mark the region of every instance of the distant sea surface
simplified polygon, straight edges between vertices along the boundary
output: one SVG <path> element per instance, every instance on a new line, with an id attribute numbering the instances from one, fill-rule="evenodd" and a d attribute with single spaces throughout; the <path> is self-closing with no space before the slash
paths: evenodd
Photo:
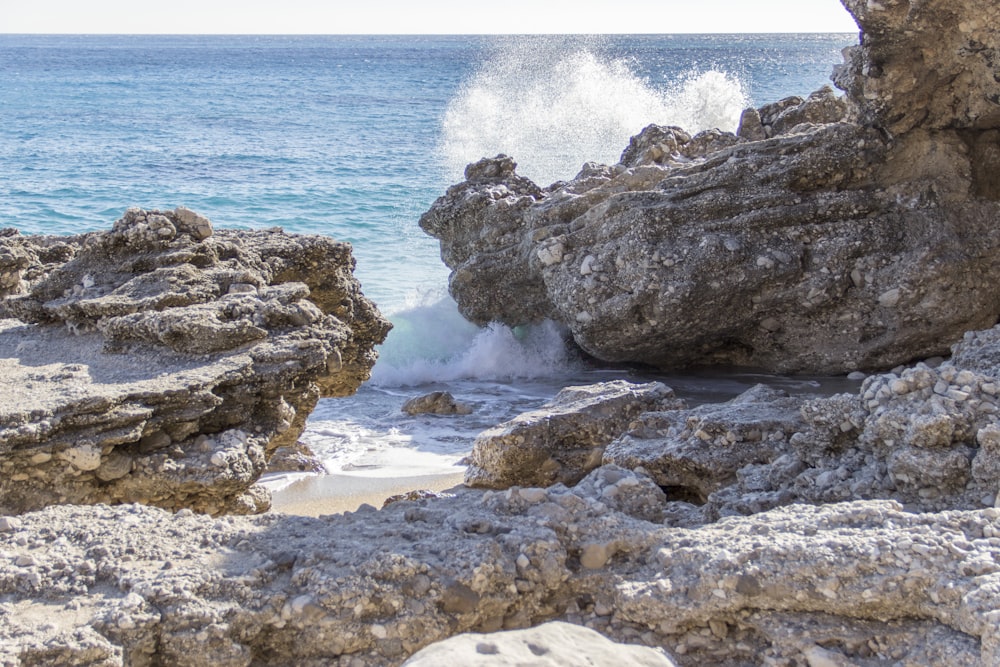
<path id="1" fill-rule="evenodd" d="M 548 397 L 562 384 L 610 377 L 609 371 L 583 368 L 564 351 L 553 326 L 514 332 L 498 326 L 481 331 L 461 321 L 445 291 L 447 270 L 440 262 L 437 245 L 416 225 L 420 214 L 460 176 L 466 163 L 502 152 L 514 156 L 520 172 L 544 185 L 574 176 L 585 161 L 615 163 L 630 138 L 649 123 L 680 125 L 692 132 L 713 127 L 735 130 L 741 109 L 812 92 L 826 83 L 844 48 L 857 42 L 857 34 L 782 35 L 490 36 L 0 36 L 0 227 L 17 227 L 24 233 L 72 233 L 109 228 L 127 207 L 172 208 L 182 204 L 208 216 L 217 226 L 251 228 L 280 226 L 291 232 L 320 233 L 353 243 L 364 290 L 396 324 L 371 382 L 356 401 L 323 401 L 305 437 L 339 470 L 387 469 L 405 460 L 408 472 L 434 471 L 460 457 L 474 431 Z M 397 404 L 413 393 L 445 386 L 477 407 L 477 416 L 461 426 L 399 416 Z M 695 393 L 731 395 L 756 380 L 673 379 Z"/>

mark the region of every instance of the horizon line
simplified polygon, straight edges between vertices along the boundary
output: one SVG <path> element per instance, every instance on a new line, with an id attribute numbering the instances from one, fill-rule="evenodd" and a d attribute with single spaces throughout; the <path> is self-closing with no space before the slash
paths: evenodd
<path id="1" fill-rule="evenodd" d="M 855 34 L 855 31 L 810 31 L 747 31 L 743 32 L 719 31 L 639 32 L 568 33 L 520 32 L 460 33 L 372 33 L 364 32 L 329 33 L 295 32 L 269 33 L 264 32 L 232 33 L 202 32 L 183 33 L 171 32 L 0 32 L 0 36 L 33 36 L 46 37 L 69 36 L 83 37 L 90 36 L 129 36 L 142 37 L 165 36 L 185 37 L 198 36 L 224 37 L 356 37 L 463 37 L 514 36 L 656 36 L 689 35 L 843 35 Z"/>

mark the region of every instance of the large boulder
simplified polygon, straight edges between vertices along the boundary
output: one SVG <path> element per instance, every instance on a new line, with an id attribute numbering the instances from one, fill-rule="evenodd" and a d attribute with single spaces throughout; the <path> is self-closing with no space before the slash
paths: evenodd
<path id="1" fill-rule="evenodd" d="M 650 127 L 634 138 L 616 166 L 588 164 L 572 181 L 541 188 L 516 173 L 513 159 L 503 155 L 470 165 L 464 182 L 450 188 L 421 218 L 421 227 L 441 241 L 442 257 L 451 268 L 450 289 L 463 315 L 477 324 L 500 321 L 514 326 L 551 317 L 565 325 L 578 345 L 601 360 L 643 362 L 666 368 L 700 364 L 737 364 L 783 371 L 837 372 L 882 368 L 943 352 L 967 330 L 992 326 L 1000 313 L 1000 294 L 992 287 L 1000 278 L 1000 180 L 1000 97 L 996 96 L 995 55 L 1000 45 L 992 3 L 979 1 L 880 2 L 846 1 L 865 33 L 834 79 L 848 94 L 839 99 L 827 88 L 805 100 L 793 98 L 746 113 L 738 136 L 712 131 L 692 137 L 679 128 Z"/>
<path id="2" fill-rule="evenodd" d="M 354 276 L 350 245 L 321 237 L 288 235 L 280 231 L 216 231 L 206 218 L 181 207 L 174 211 L 128 210 L 111 231 L 68 237 L 27 237 L 8 232 L 0 237 L 0 262 L 7 257 L 2 280 L 6 295 L 0 303 L 0 397 L 0 512 L 22 512 L 54 503 L 142 502 L 172 509 L 188 507 L 209 513 L 258 511 L 267 507 L 267 496 L 253 485 L 274 449 L 295 443 L 318 397 L 349 395 L 367 376 L 390 325 L 362 294 Z"/>

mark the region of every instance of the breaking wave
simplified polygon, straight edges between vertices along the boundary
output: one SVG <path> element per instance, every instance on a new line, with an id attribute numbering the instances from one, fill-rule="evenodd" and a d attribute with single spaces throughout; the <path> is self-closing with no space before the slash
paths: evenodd
<path id="1" fill-rule="evenodd" d="M 514 329 L 500 324 L 493 324 L 481 329 L 463 320 L 453 299 L 446 297 L 437 301 L 411 307 L 390 315 L 394 328 L 380 351 L 380 359 L 374 368 L 371 383 L 381 387 L 413 386 L 431 382 L 450 382 L 458 380 L 506 380 L 538 378 L 564 374 L 574 366 L 572 355 L 567 349 L 563 332 L 552 322 Z"/>
<path id="2" fill-rule="evenodd" d="M 628 60 L 601 55 L 599 45 L 578 41 L 568 49 L 566 38 L 519 38 L 505 40 L 464 85 L 448 106 L 443 120 L 441 152 L 453 180 L 459 180 L 466 165 L 483 157 L 505 152 L 518 162 L 518 172 L 544 185 L 573 177 L 587 160 L 615 164 L 630 138 L 651 123 L 680 126 L 691 133 L 713 128 L 735 132 L 741 112 L 750 104 L 745 85 L 735 75 L 713 70 L 691 70 L 662 86 L 655 86 L 635 73 Z"/>

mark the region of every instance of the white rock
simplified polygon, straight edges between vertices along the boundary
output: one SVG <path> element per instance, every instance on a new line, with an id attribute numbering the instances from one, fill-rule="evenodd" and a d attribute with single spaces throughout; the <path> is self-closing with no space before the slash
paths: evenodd
<path id="1" fill-rule="evenodd" d="M 522 665 L 536 667 L 578 667 L 582 665 L 593 667 L 675 667 L 675 663 L 661 651 L 652 648 L 615 643 L 590 629 L 562 622 L 550 622 L 534 628 L 487 634 L 467 633 L 427 646 L 404 663 L 404 667 L 439 667 L 443 665 L 461 665 L 465 667 L 511 667 Z"/>
<path id="2" fill-rule="evenodd" d="M 58 454 L 59 458 L 84 471 L 96 470 L 101 465 L 101 450 L 97 447 L 89 444 L 68 449 Z"/>

